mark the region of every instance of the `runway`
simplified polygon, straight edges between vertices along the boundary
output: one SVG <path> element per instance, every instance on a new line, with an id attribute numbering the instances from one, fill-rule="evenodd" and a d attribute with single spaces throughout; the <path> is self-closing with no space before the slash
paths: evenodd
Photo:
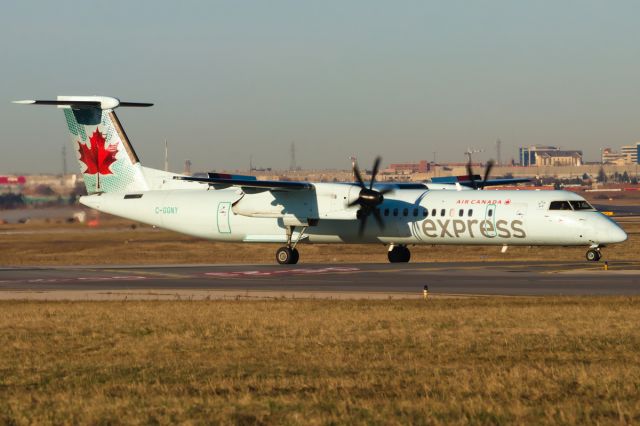
<path id="1" fill-rule="evenodd" d="M 327 297 L 421 297 L 425 284 L 430 295 L 489 295 L 512 296 L 575 295 L 640 295 L 640 262 L 613 262 L 608 271 L 603 270 L 603 263 L 532 262 L 452 263 L 362 264 L 243 265 L 122 266 L 102 267 L 58 267 L 0 268 L 0 298 L 95 299 L 111 298 L 115 295 L 152 296 L 180 295 L 198 297 L 270 296 Z"/>

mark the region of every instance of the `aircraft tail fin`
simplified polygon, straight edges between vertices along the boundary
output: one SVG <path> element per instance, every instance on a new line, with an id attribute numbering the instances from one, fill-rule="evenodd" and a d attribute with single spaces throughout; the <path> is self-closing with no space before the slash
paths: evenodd
<path id="1" fill-rule="evenodd" d="M 32 100 L 18 101 L 14 103 L 38 105 L 51 105 L 63 109 L 73 148 L 76 154 L 88 193 L 107 192 L 124 192 L 148 190 L 149 186 L 145 178 L 140 161 L 114 110 L 118 107 L 145 107 L 154 105 L 148 103 L 122 102 L 115 98 L 98 96 L 58 96 L 56 100 Z"/>

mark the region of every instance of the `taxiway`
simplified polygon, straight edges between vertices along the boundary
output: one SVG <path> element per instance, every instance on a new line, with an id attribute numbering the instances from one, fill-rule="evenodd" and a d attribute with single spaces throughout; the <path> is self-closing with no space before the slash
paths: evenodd
<path id="1" fill-rule="evenodd" d="M 201 297 L 208 295 L 227 297 L 250 295 L 329 297 L 421 297 L 425 285 L 431 295 L 489 295 L 512 296 L 575 295 L 640 295 L 640 262 L 614 262 L 606 272 L 601 263 L 574 262 L 499 262 L 493 263 L 420 263 L 398 264 L 306 264 L 289 266 L 271 265 L 193 265 L 167 266 L 53 267 L 0 268 L 0 299 L 30 298 L 43 298 L 52 299 L 85 297 L 102 299 L 107 295 L 156 295 L 177 294 Z"/>

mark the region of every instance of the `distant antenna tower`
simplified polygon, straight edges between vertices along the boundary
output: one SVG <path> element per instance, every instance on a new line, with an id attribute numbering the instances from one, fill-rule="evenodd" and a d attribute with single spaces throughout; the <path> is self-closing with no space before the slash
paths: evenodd
<path id="1" fill-rule="evenodd" d="M 165 140 L 165 155 L 164 170 L 168 172 L 169 170 L 168 150 L 168 143 L 166 139 Z"/>
<path id="2" fill-rule="evenodd" d="M 466 152 L 465 153 L 465 154 L 468 158 L 468 162 L 471 163 L 472 161 L 472 154 L 483 152 L 483 150 L 471 149 L 473 148 L 468 147 Z"/>
<path id="3" fill-rule="evenodd" d="M 189 176 L 192 174 L 191 169 L 192 164 L 191 160 L 187 160 L 185 161 L 184 170 L 184 174 Z"/>
<path id="4" fill-rule="evenodd" d="M 290 161 L 289 170 L 296 170 L 296 166 L 295 147 L 295 142 L 291 142 L 290 151 Z"/>
<path id="5" fill-rule="evenodd" d="M 254 168 L 252 161 L 252 155 L 250 155 L 249 162 L 249 174 L 251 174 L 253 172 Z"/>
<path id="6" fill-rule="evenodd" d="M 497 162 L 497 164 L 498 166 L 502 164 L 501 157 L 501 147 L 502 143 L 500 139 L 497 139 L 496 144 Z"/>
<path id="7" fill-rule="evenodd" d="M 66 145 L 64 145 L 63 144 L 61 153 L 62 157 L 62 171 L 61 184 L 63 187 L 66 186 L 65 178 L 67 174 L 66 150 Z"/>
<path id="8" fill-rule="evenodd" d="M 62 148 L 62 169 L 63 179 L 67 174 L 67 168 L 66 149 L 66 145 L 63 145 Z"/>
<path id="9" fill-rule="evenodd" d="M 355 156 L 351 156 L 350 159 L 352 168 L 353 180 L 355 181 L 357 180 L 355 175 L 355 171 L 354 171 L 357 164 L 357 159 Z"/>

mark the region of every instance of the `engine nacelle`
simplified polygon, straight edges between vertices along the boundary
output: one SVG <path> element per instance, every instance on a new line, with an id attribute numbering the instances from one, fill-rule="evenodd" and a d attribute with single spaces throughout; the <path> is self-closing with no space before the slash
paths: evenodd
<path id="1" fill-rule="evenodd" d="M 242 198 L 233 205 L 232 211 L 237 214 L 252 217 L 270 217 L 274 218 L 293 217 L 313 220 L 317 219 L 350 220 L 356 219 L 358 206 L 348 207 L 349 203 L 358 199 L 360 188 L 355 185 L 331 183 L 315 183 L 315 190 L 309 191 L 304 190 L 288 191 L 264 191 L 246 192 Z"/>

